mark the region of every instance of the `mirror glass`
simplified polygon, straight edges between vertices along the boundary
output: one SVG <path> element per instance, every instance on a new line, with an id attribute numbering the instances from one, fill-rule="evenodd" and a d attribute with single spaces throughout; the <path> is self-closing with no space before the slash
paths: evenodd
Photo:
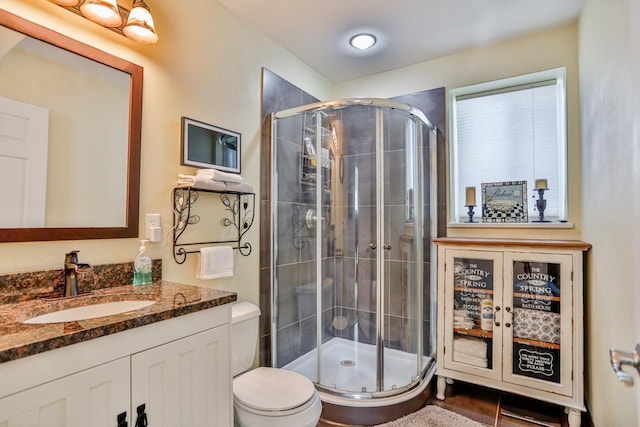
<path id="1" fill-rule="evenodd" d="M 134 237 L 138 234 L 138 209 L 142 68 L 0 10 L 0 179 L 6 184 L 1 186 L 0 227 L 0 241 L 47 240 Z"/>

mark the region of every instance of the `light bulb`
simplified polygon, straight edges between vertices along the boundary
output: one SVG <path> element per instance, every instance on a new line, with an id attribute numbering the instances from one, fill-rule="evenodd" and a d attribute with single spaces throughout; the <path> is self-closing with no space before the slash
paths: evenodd
<path id="1" fill-rule="evenodd" d="M 123 21 L 118 8 L 116 0 L 85 0 L 83 4 L 81 5 L 80 10 L 83 15 L 89 19 L 106 27 L 117 27 L 121 25 Z"/>

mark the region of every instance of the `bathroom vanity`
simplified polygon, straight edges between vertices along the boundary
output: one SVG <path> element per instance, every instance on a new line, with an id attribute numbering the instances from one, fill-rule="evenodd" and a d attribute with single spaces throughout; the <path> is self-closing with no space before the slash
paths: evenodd
<path id="1" fill-rule="evenodd" d="M 149 425 L 186 425 L 229 426 L 233 425 L 232 388 L 230 366 L 230 303 L 236 300 L 235 293 L 159 281 L 151 285 L 133 287 L 129 285 L 98 290 L 87 296 L 53 301 L 30 300 L 0 305 L 0 425 L 120 426 L 146 426 L 145 417 Z M 154 304 L 141 309 L 104 317 L 67 322 L 31 325 L 21 322 L 45 310 L 60 309 L 64 304 L 81 305 L 123 300 L 155 300 Z"/>

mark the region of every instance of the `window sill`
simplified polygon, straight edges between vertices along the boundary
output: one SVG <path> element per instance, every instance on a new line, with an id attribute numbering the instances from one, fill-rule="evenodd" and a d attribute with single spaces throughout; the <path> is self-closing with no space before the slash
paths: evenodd
<path id="1" fill-rule="evenodd" d="M 491 228 L 506 229 L 510 228 L 517 229 L 570 229 L 574 228 L 573 224 L 569 222 L 565 222 L 551 221 L 553 222 L 537 223 L 533 222 L 511 223 L 506 222 L 504 223 L 486 223 L 482 222 L 466 223 L 451 222 L 447 224 L 447 228 Z"/>

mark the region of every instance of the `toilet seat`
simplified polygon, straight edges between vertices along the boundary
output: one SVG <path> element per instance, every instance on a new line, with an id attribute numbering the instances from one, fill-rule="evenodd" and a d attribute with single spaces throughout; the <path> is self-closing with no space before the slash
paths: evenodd
<path id="1" fill-rule="evenodd" d="M 234 399 L 237 404 L 252 412 L 257 412 L 267 415 L 272 412 L 274 416 L 280 416 L 301 411 L 314 404 L 317 393 L 313 384 L 309 379 L 298 373 L 282 369 L 264 367 L 260 367 L 242 374 L 233 380 Z"/>

